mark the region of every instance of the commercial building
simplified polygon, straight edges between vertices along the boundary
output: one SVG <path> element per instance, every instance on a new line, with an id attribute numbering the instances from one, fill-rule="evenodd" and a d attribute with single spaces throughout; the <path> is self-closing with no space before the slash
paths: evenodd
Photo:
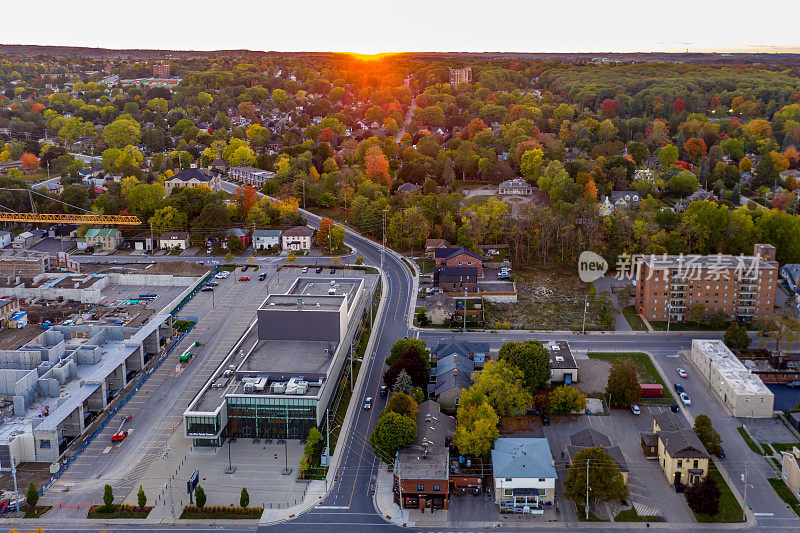
<path id="1" fill-rule="evenodd" d="M 351 347 L 357 344 L 362 324 L 369 321 L 369 304 L 377 282 L 377 276 L 354 270 L 351 277 L 295 277 L 289 270 L 272 281 L 271 289 L 288 286 L 286 291 L 269 294 L 257 311 L 255 322 L 240 340 L 239 347 L 232 351 L 214 372 L 184 413 L 186 437 L 192 438 L 195 446 L 220 446 L 226 437 L 304 439 L 311 428 L 321 425 L 351 353 Z"/>
<path id="2" fill-rule="evenodd" d="M 297 226 L 283 231 L 281 238 L 282 250 L 303 251 L 310 250 L 313 245 L 314 230 L 306 226 Z"/>
<path id="3" fill-rule="evenodd" d="M 685 321 L 690 315 L 690 311 L 702 310 L 704 314 L 723 316 L 730 320 L 755 321 L 771 312 L 774 304 L 778 273 L 778 263 L 774 261 L 775 249 L 771 245 L 756 244 L 754 256 L 713 255 L 709 256 L 655 255 L 636 258 L 635 310 L 649 320 L 660 321 Z"/>
<path id="4" fill-rule="evenodd" d="M 170 63 L 159 62 L 152 65 L 152 70 L 153 78 L 168 78 L 170 75 Z"/>
<path id="5" fill-rule="evenodd" d="M 690 355 L 690 359 L 708 383 L 710 388 L 735 417 L 771 418 L 773 414 L 774 395 L 764 384 L 759 377 L 752 373 L 727 347 L 721 340 L 703 340 L 693 339 Z"/>
<path id="6" fill-rule="evenodd" d="M 550 382 L 554 384 L 561 384 L 570 385 L 578 380 L 578 367 L 567 341 L 550 341 L 542 344 L 548 351 L 550 358 Z"/>
<path id="7" fill-rule="evenodd" d="M 261 189 L 266 181 L 276 178 L 274 172 L 248 166 L 236 166 L 230 168 L 228 172 L 228 177 L 233 180 L 252 186 L 257 189 Z"/>
<path id="8" fill-rule="evenodd" d="M 71 441 L 81 436 L 89 425 L 127 385 L 129 381 L 162 346 L 172 332 L 172 319 L 169 313 L 160 313 L 141 328 L 109 326 L 55 326 L 42 333 L 18 350 L 0 350 L 0 393 L 13 407 L 0 426 L 0 471 L 8 471 L 21 462 L 57 462 Z"/>
<path id="9" fill-rule="evenodd" d="M 543 514 L 545 507 L 555 503 L 555 484 L 557 475 L 548 440 L 544 438 L 498 438 L 491 453 L 494 472 L 494 498 L 501 511 L 529 514 Z"/>
<path id="10" fill-rule="evenodd" d="M 781 467 L 781 477 L 792 493 L 796 497 L 800 497 L 800 465 L 797 460 L 800 460 L 800 450 L 797 446 L 793 446 L 791 450 L 782 452 Z"/>
<path id="11" fill-rule="evenodd" d="M 459 69 L 449 69 L 449 81 L 450 85 L 454 88 L 461 83 L 472 83 L 473 80 L 472 69 L 471 67 L 466 67 Z"/>

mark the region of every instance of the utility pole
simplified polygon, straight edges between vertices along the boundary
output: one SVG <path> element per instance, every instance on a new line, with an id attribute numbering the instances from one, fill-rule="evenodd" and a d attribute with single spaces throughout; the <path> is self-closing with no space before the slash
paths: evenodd
<path id="1" fill-rule="evenodd" d="M 466 328 L 466 324 L 467 298 L 467 291 L 465 286 L 464 293 L 464 308 L 463 312 L 464 316 L 462 331 L 462 333 L 464 333 Z"/>
<path id="2" fill-rule="evenodd" d="M 305 189 L 305 177 L 302 181 L 303 197 L 303 208 L 305 211 L 306 207 L 306 203 L 305 196 L 306 198 Z"/>
<path id="3" fill-rule="evenodd" d="M 18 488 L 17 484 L 16 467 L 13 456 L 11 460 L 12 471 L 14 484 L 15 499 L 15 503 L 16 517 L 18 518 L 20 517 L 20 513 L 19 509 L 20 505 L 19 498 Z"/>
<path id="4" fill-rule="evenodd" d="M 741 475 L 741 479 L 744 484 L 744 495 L 743 493 L 744 504 L 742 507 L 743 517 L 743 521 L 747 520 L 746 519 L 746 508 L 749 506 L 747 498 L 747 491 L 749 472 L 748 464 L 745 462 L 745 473 Z"/>
<path id="5" fill-rule="evenodd" d="M 326 463 L 328 470 L 330 467 L 330 434 L 329 415 L 330 417 L 329 409 L 326 409 L 326 452 L 327 454 L 326 459 Z M 325 475 L 326 493 L 328 489 L 328 482 L 327 471 Z"/>
<path id="6" fill-rule="evenodd" d="M 667 309 L 668 320 L 667 323 L 667 332 L 671 331 L 670 330 L 671 316 L 671 304 L 668 304 Z"/>
<path id="7" fill-rule="evenodd" d="M 587 522 L 589 519 L 589 460 L 587 457 L 586 462 L 586 497 L 585 514 L 585 518 Z"/>
<path id="8" fill-rule="evenodd" d="M 585 327 L 586 317 L 588 306 L 588 295 L 589 294 L 585 295 L 585 302 L 583 316 L 582 331 L 585 335 Z M 588 469 L 588 465 L 587 463 L 587 467 Z"/>
<path id="9" fill-rule="evenodd" d="M 388 207 L 383 211 L 382 226 L 382 244 L 380 260 L 380 265 L 381 271 L 383 270 L 384 260 L 384 252 L 386 244 L 386 212 L 388 211 Z"/>
<path id="10" fill-rule="evenodd" d="M 292 470 L 288 466 L 288 445 L 287 440 L 289 436 L 288 411 L 288 404 L 285 407 L 285 418 L 286 432 L 284 440 L 285 452 L 285 467 L 282 473 L 283 475 L 287 475 L 291 474 Z"/>

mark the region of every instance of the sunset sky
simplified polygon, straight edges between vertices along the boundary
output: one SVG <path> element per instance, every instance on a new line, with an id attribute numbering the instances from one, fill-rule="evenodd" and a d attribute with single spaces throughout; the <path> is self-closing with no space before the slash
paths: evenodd
<path id="1" fill-rule="evenodd" d="M 670 2 L 635 0 L 509 1 L 357 0 L 285 2 L 272 0 L 221 2 L 170 0 L 126 2 L 115 0 L 5 0 L 2 12 L 4 21 L 0 43 L 62 45 L 120 48 L 153 48 L 186 50 L 245 49 L 270 51 L 336 51 L 365 53 L 419 51 L 617 52 L 638 51 L 800 51 L 800 33 L 796 32 L 797 8 L 794 1 L 773 1 L 760 5 L 740 0 L 674 0 Z M 795 9 L 795 16 L 776 17 L 776 12 Z"/>

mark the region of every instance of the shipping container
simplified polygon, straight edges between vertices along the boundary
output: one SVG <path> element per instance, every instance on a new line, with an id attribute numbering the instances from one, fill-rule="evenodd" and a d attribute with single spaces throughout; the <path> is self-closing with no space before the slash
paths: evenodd
<path id="1" fill-rule="evenodd" d="M 640 384 L 640 398 L 663 398 L 663 386 L 659 384 Z"/>

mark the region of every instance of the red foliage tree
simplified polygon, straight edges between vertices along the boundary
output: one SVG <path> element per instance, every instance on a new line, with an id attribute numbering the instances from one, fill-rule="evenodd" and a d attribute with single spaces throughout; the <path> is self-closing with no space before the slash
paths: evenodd
<path id="1" fill-rule="evenodd" d="M 318 136 L 318 142 L 324 142 L 333 143 L 336 138 L 336 133 L 329 127 L 325 127 Z"/>
<path id="2" fill-rule="evenodd" d="M 705 143 L 703 139 L 695 138 L 689 138 L 684 144 L 684 150 L 693 158 L 694 162 L 699 162 L 699 160 L 707 154 L 707 148 Z"/>
<path id="3" fill-rule="evenodd" d="M 612 99 L 604 99 L 601 105 L 601 111 L 603 116 L 609 118 L 617 116 L 617 110 L 618 104 L 616 100 Z"/>
<path id="4" fill-rule="evenodd" d="M 720 108 L 722 104 L 717 96 L 714 96 L 711 101 L 709 108 L 713 110 Z"/>
<path id="5" fill-rule="evenodd" d="M 256 190 L 250 185 L 244 185 L 237 188 L 232 196 L 232 200 L 239 209 L 243 219 L 247 217 L 247 215 L 252 208 L 258 201 L 258 195 Z"/>
<path id="6" fill-rule="evenodd" d="M 680 97 L 676 98 L 673 104 L 673 108 L 675 112 L 676 115 L 678 115 L 686 108 L 685 104 L 682 99 Z"/>
<path id="7" fill-rule="evenodd" d="M 409 374 L 414 385 L 419 386 L 425 386 L 428 380 L 428 371 L 425 362 L 413 348 L 407 348 L 400 356 L 384 375 L 384 382 L 389 388 L 393 387 L 398 376 L 403 369 Z"/>

